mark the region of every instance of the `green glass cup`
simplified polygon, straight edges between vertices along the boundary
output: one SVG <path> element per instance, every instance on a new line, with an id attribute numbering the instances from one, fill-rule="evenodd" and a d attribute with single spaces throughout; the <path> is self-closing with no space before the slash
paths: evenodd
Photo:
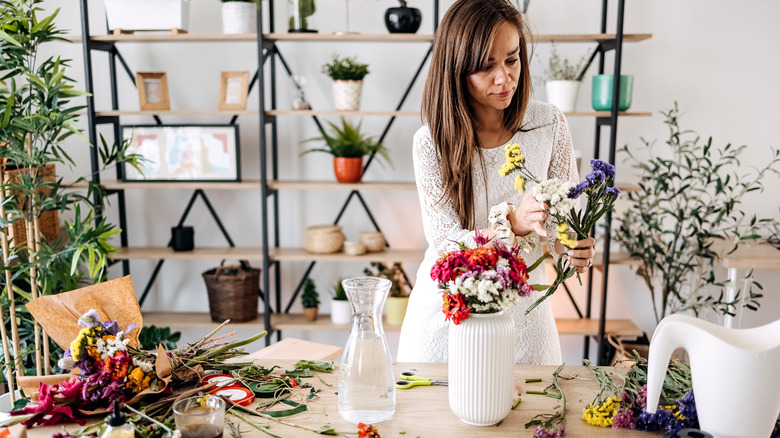
<path id="1" fill-rule="evenodd" d="M 611 111 L 614 85 L 614 75 L 601 74 L 603 75 L 593 75 L 592 86 L 592 106 L 595 111 Z M 630 108 L 632 100 L 633 80 L 633 75 L 620 75 L 620 87 L 618 107 L 620 111 L 625 111 Z"/>

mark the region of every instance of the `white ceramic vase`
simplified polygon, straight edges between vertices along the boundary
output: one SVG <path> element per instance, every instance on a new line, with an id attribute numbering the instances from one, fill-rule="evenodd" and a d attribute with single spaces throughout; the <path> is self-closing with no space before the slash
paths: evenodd
<path id="1" fill-rule="evenodd" d="M 335 109 L 341 111 L 355 111 L 359 110 L 362 90 L 362 81 L 352 80 L 333 80 L 333 96 Z"/>
<path id="2" fill-rule="evenodd" d="M 257 28 L 256 24 L 257 14 L 257 9 L 254 2 L 236 1 L 222 2 L 222 12 L 223 34 L 236 34 L 255 33 Z"/>
<path id="3" fill-rule="evenodd" d="M 333 324 L 343 325 L 351 323 L 352 317 L 352 308 L 348 300 L 331 300 L 331 320 Z"/>
<path id="4" fill-rule="evenodd" d="M 558 80 L 554 81 L 547 81 L 545 85 L 547 96 L 547 102 L 556 105 L 563 113 L 574 112 L 576 104 L 579 88 L 581 82 L 577 81 L 563 81 Z"/>
<path id="5" fill-rule="evenodd" d="M 515 331 L 513 317 L 509 314 L 503 311 L 495 314 L 470 314 L 468 318 L 458 325 L 451 324 L 449 330 L 449 362 L 448 366 L 449 386 L 449 402 L 452 412 L 465 423 L 477 426 L 488 426 L 493 425 L 504 419 L 509 414 L 513 402 Z"/>
<path id="6" fill-rule="evenodd" d="M 168 30 L 173 29 L 188 30 L 189 22 L 189 0 L 105 0 L 106 15 L 109 29 L 113 30 L 118 29 L 134 31 L 135 30 Z"/>

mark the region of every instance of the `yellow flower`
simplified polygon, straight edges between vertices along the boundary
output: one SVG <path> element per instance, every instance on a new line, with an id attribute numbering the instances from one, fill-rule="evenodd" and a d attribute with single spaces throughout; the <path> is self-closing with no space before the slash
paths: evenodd
<path id="1" fill-rule="evenodd" d="M 515 190 L 518 191 L 519 194 L 523 194 L 525 190 L 525 179 L 518 175 L 515 179 L 514 186 Z"/>
<path id="2" fill-rule="evenodd" d="M 602 404 L 597 406 L 590 404 L 587 407 L 583 408 L 583 413 L 582 420 L 583 420 L 590 424 L 603 427 L 609 427 L 613 425 L 614 416 L 617 412 L 620 402 L 620 398 L 616 397 L 610 397 L 603 402 Z"/>
<path id="3" fill-rule="evenodd" d="M 141 368 L 134 368 L 127 377 L 128 381 L 126 385 L 127 388 L 131 389 L 134 393 L 138 393 L 149 387 L 150 383 L 150 377 L 143 372 Z"/>

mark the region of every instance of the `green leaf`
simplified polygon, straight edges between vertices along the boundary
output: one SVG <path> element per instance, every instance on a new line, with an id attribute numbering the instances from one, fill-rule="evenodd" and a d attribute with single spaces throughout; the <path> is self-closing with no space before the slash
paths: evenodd
<path id="1" fill-rule="evenodd" d="M 334 369 L 334 362 L 315 361 L 305 360 L 300 360 L 293 365 L 298 369 L 313 369 L 317 371 L 323 372 L 332 373 Z"/>

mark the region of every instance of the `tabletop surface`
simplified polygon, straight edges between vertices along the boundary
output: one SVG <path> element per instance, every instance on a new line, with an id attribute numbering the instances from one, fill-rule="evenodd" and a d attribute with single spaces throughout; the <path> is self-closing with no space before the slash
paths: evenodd
<path id="1" fill-rule="evenodd" d="M 447 387 L 433 387 L 419 386 L 404 390 L 396 390 L 396 410 L 392 419 L 376 425 L 382 438 L 451 437 L 532 437 L 533 429 L 525 429 L 524 424 L 537 414 L 554 412 L 553 408 L 559 404 L 559 400 L 542 395 L 526 394 L 526 390 L 542 390 L 551 383 L 555 366 L 515 366 L 515 382 L 522 393 L 522 401 L 498 426 L 482 427 L 470 426 L 460 421 L 449 408 Z M 598 390 L 598 385 L 590 371 L 584 366 L 566 366 L 560 374 L 565 377 L 576 375 L 576 379 L 559 381 L 567 399 L 566 437 L 652 437 L 657 435 L 646 432 L 627 430 L 614 430 L 590 425 L 581 420 L 582 408 L 592 401 Z M 318 398 L 308 402 L 310 410 L 281 419 L 288 422 L 318 428 L 327 425 L 334 425 L 337 431 L 355 432 L 357 427 L 342 419 L 338 412 L 336 391 L 338 366 L 333 374 L 314 372 L 315 377 L 304 379 L 320 391 Z M 397 363 L 393 365 L 395 374 L 413 370 L 419 375 L 436 379 L 447 379 L 447 364 Z M 274 432 L 288 438 L 321 436 L 312 432 L 256 417 L 250 417 L 255 421 L 269 428 Z M 250 438 L 270 436 L 236 418 L 227 417 L 239 426 L 243 437 Z M 48 437 L 61 430 L 60 426 L 32 429 L 27 432 L 31 438 Z M 267 367 L 277 365 L 291 369 L 294 361 L 263 359 L 255 362 Z M 294 394 L 292 399 L 302 400 L 309 392 L 307 387 Z M 542 378 L 540 383 L 524 383 L 525 379 Z M 78 429 L 78 425 L 67 425 L 66 429 L 72 432 Z M 230 436 L 226 427 L 224 437 Z M 339 435 L 353 437 L 357 435 Z"/>

